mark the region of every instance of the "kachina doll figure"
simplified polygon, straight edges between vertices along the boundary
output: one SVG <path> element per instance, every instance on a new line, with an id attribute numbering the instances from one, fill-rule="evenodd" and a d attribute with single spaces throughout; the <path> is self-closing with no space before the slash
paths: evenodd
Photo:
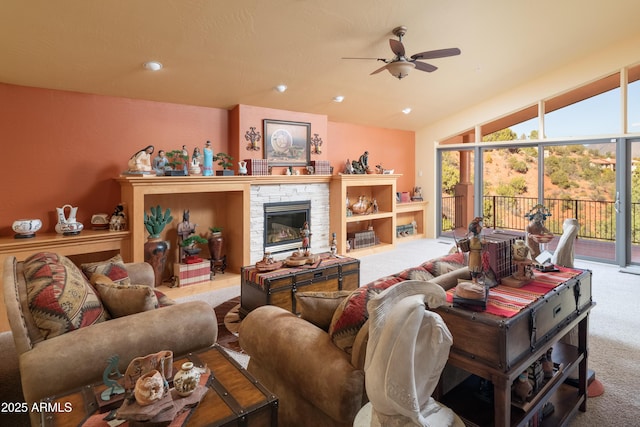
<path id="1" fill-rule="evenodd" d="M 310 233 L 309 225 L 307 221 L 305 221 L 301 230 L 300 233 L 302 237 L 302 243 L 303 255 L 308 257 L 309 253 L 311 232 Z"/>
<path id="2" fill-rule="evenodd" d="M 211 142 L 207 140 L 205 146 L 203 150 L 203 158 L 204 156 L 203 164 L 203 168 L 202 172 L 203 176 L 213 176 L 213 151 L 211 147 Z"/>
<path id="3" fill-rule="evenodd" d="M 475 284 L 482 271 L 482 243 L 480 239 L 480 234 L 482 230 L 482 217 L 475 217 L 469 225 L 469 231 L 471 234 L 469 241 L 470 250 L 468 267 L 472 277 L 472 280 Z"/>

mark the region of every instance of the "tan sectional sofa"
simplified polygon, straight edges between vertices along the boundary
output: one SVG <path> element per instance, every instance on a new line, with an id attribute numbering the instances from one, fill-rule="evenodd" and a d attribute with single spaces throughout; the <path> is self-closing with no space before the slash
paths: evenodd
<path id="1" fill-rule="evenodd" d="M 465 254 L 457 253 L 433 259 L 413 268 L 377 280 L 361 287 L 348 296 L 323 294 L 318 295 L 325 307 L 312 313 L 305 313 L 306 308 L 314 306 L 298 298 L 298 303 L 302 305 L 302 312 L 300 317 L 276 306 L 262 306 L 249 313 L 241 323 L 239 333 L 240 344 L 250 357 L 248 370 L 279 398 L 279 426 L 284 427 L 343 427 L 352 426 L 357 413 L 367 401 L 364 379 L 364 365 L 368 336 L 366 302 L 371 293 L 378 293 L 390 286 L 409 279 L 426 280 L 439 284 L 446 290 L 456 285 L 459 278 L 470 279 Z M 319 311 L 330 312 L 332 319 L 318 319 Z M 336 310 L 326 310 L 326 304 L 334 304 Z M 325 326 L 331 324 L 327 330 L 317 325 Z"/>

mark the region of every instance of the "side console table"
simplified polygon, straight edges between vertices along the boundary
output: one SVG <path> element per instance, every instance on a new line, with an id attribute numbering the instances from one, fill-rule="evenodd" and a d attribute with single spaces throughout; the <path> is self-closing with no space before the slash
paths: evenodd
<path id="1" fill-rule="evenodd" d="M 295 292 L 302 292 L 319 291 L 328 292 L 342 290 L 355 290 L 359 285 L 359 272 L 360 260 L 348 257 L 332 257 L 327 253 L 322 253 L 319 263 L 297 267 L 287 267 L 268 272 L 261 272 L 253 266 L 246 266 L 241 269 L 241 306 L 238 312 L 242 318 L 255 308 L 264 305 L 276 305 L 297 314 Z"/>
<path id="2" fill-rule="evenodd" d="M 541 282 L 557 285 L 512 317 L 505 318 L 485 312 L 477 312 L 447 304 L 434 310 L 440 314 L 452 333 L 454 343 L 449 354 L 448 364 L 464 370 L 492 384 L 492 393 L 481 393 L 472 377 L 443 394 L 438 389 L 435 398 L 455 411 L 468 425 L 501 427 L 534 425 L 545 426 L 564 426 L 577 410 L 586 411 L 587 398 L 588 321 L 590 311 L 595 305 L 591 297 L 591 271 L 573 269 L 568 280 L 536 272 Z M 561 368 L 525 405 L 512 405 L 511 387 L 516 378 L 544 355 L 553 346 L 552 358 Z M 569 344 L 560 340 L 574 329 L 578 329 L 578 342 Z M 539 415 L 548 402 L 553 403 L 554 411 L 538 423 Z M 577 369 L 578 375 L 578 387 L 567 385 L 564 381 Z"/>

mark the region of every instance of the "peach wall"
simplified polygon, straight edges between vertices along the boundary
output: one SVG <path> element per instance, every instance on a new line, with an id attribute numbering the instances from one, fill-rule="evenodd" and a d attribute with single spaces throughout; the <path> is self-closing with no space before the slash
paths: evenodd
<path id="1" fill-rule="evenodd" d="M 357 160 L 364 151 L 369 151 L 369 163 L 373 169 L 378 163 L 387 169 L 394 169 L 394 173 L 404 175 L 397 180 L 397 191 L 411 191 L 415 182 L 415 133 L 411 131 L 406 131 L 357 125 L 345 123 L 330 122 L 328 133 L 328 158 L 336 173 L 343 171 L 346 160 Z"/>
<path id="2" fill-rule="evenodd" d="M 247 151 L 244 135 L 251 125 L 262 133 L 262 118 L 308 122 L 312 123 L 312 135 L 317 132 L 323 140 L 322 154 L 310 156 L 312 160 L 329 160 L 336 173 L 342 170 L 346 159 L 356 159 L 366 150 L 370 152 L 369 160 L 372 165 L 382 162 L 384 166 L 404 175 L 398 182 L 398 191 L 409 191 L 414 184 L 414 132 L 403 131 L 331 122 L 325 116 L 242 105 L 230 110 L 137 100 L 18 86 L 0 83 L 0 138 L 3 148 L 3 166 L 0 172 L 2 183 L 2 202 L 0 206 L 0 236 L 12 236 L 11 224 L 17 218 L 40 218 L 43 222 L 43 231 L 53 231 L 56 222 L 55 208 L 67 204 L 79 207 L 77 220 L 89 227 L 91 215 L 100 212 L 111 213 L 120 199 L 120 188 L 114 179 L 125 169 L 129 157 L 148 144 L 168 151 L 186 145 L 190 152 L 197 146 L 202 147 L 207 140 L 211 141 L 215 152 L 224 151 L 234 156 L 234 170 L 238 158 L 263 157 L 264 153 Z"/>
<path id="3" fill-rule="evenodd" d="M 327 140 L 327 116 L 315 114 L 274 109 L 240 104 L 233 108 L 230 113 L 230 151 L 234 159 L 260 159 L 264 158 L 264 119 L 290 121 L 307 123 L 311 123 L 311 138 L 316 134 L 323 140 L 320 154 L 310 154 L 310 160 L 326 160 L 328 147 Z M 260 133 L 262 138 L 257 144 L 262 148 L 258 151 L 250 151 L 246 149 L 248 142 L 245 137 L 247 131 L 249 131 L 251 127 L 255 127 L 255 131 Z M 284 167 L 275 167 L 271 170 L 273 174 L 280 174 L 284 173 Z"/>
<path id="4" fill-rule="evenodd" d="M 0 172 L 2 183 L 2 202 L 0 206 L 0 235 L 14 235 L 10 225 L 18 218 L 40 218 L 43 222 L 43 231 L 53 231 L 56 222 L 54 209 L 68 203 L 79 207 L 77 220 L 90 227 L 90 215 L 99 212 L 111 213 L 120 199 L 120 187 L 114 180 L 126 167 L 128 158 L 138 150 L 148 145 L 167 150 L 180 148 L 184 143 L 191 151 L 196 146 L 202 146 L 206 140 L 211 140 L 215 150 L 227 149 L 228 110 L 153 102 L 0 84 L 0 138 L 3 148 L 3 166 Z"/>

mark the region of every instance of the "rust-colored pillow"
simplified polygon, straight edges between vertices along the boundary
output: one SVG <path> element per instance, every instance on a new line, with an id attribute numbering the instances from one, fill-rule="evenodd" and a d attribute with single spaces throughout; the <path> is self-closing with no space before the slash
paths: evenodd
<path id="1" fill-rule="evenodd" d="M 327 331 L 331 323 L 332 318 L 336 309 L 345 298 L 350 295 L 351 291 L 343 290 L 342 291 L 326 292 L 300 292 L 296 293 L 296 307 L 299 312 L 302 319 L 306 320 L 324 330 Z"/>
<path id="2" fill-rule="evenodd" d="M 113 318 L 121 317 L 141 312 L 155 309 L 159 307 L 158 299 L 153 289 L 145 285 L 122 285 L 114 282 L 107 276 L 100 274 L 93 274 L 91 277 L 91 283 L 94 287 L 102 302 Z"/>
<path id="3" fill-rule="evenodd" d="M 358 288 L 350 293 L 340 304 L 335 311 L 329 328 L 328 332 L 334 344 L 347 353 L 351 354 L 356 337 L 361 328 L 368 319 L 367 304 L 372 297 L 389 287 L 403 281 L 403 279 L 395 276 L 387 276 Z"/>

